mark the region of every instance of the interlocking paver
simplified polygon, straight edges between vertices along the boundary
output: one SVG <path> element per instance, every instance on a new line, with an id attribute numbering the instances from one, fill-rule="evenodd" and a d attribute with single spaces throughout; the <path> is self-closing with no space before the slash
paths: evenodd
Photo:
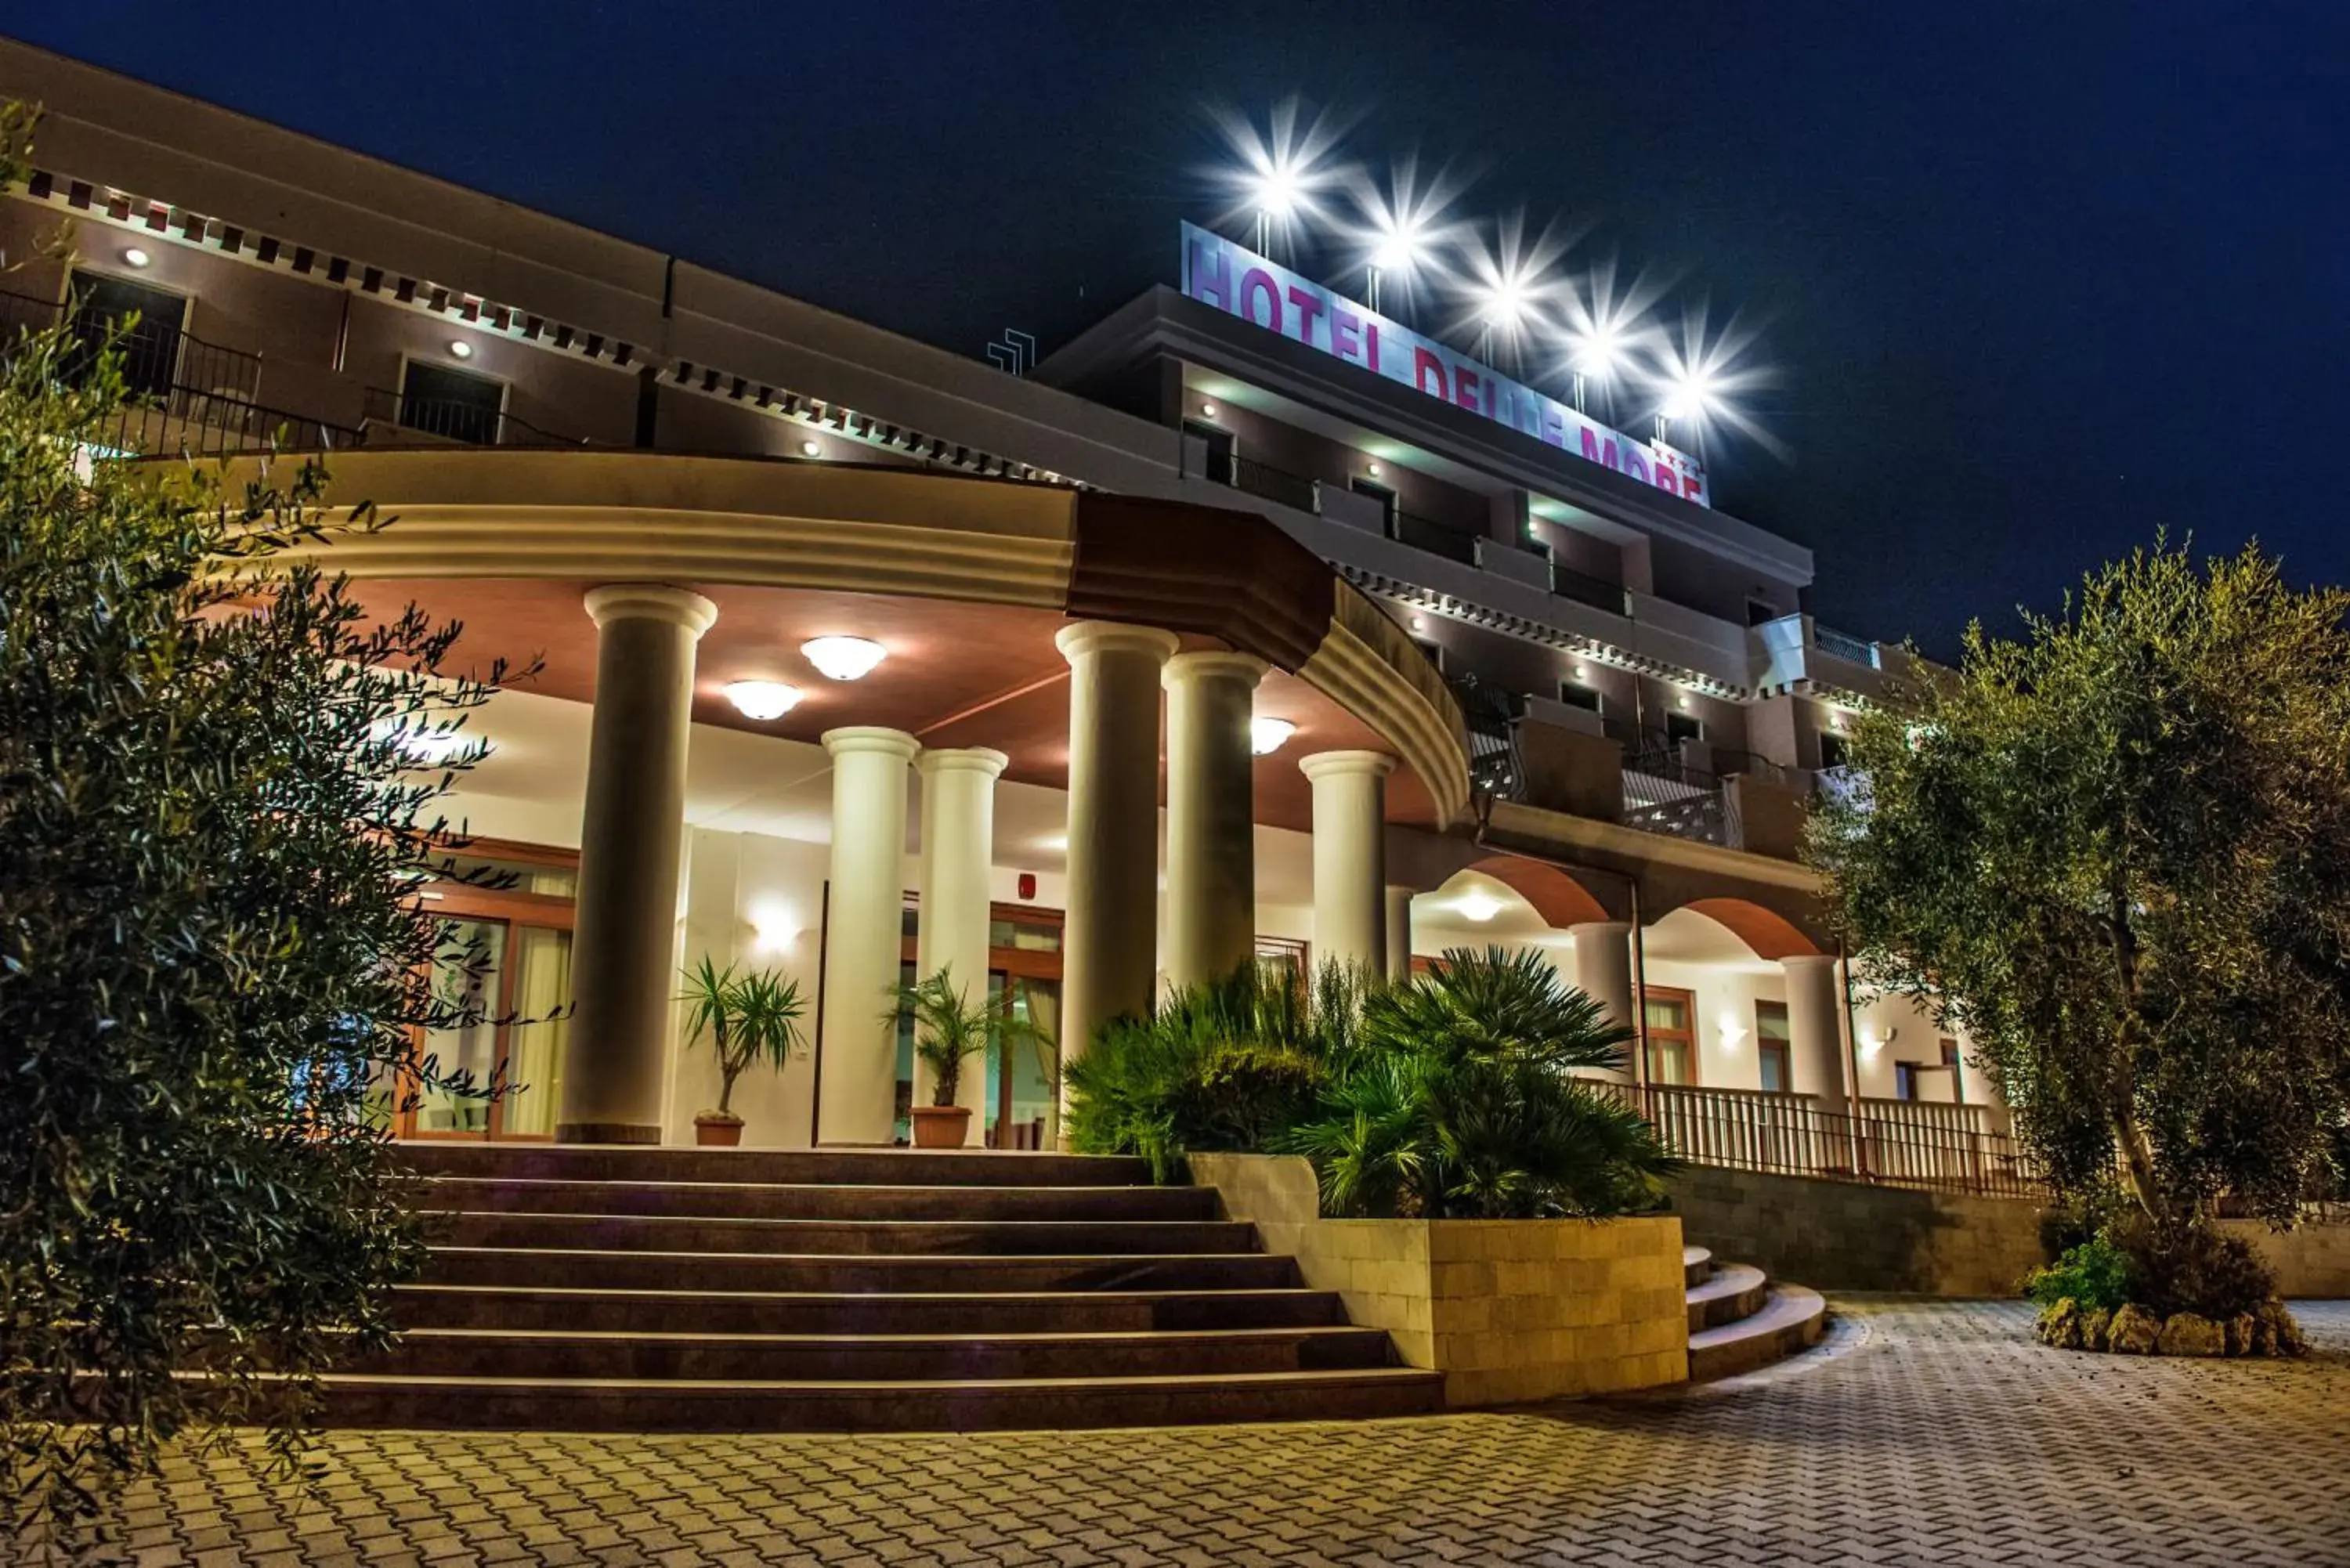
<path id="1" fill-rule="evenodd" d="M 982 1564 L 1315 1568 L 1324 1564 L 1814 1564 L 2220 1563 L 2231 1568 L 2350 1562 L 2350 1303 L 2303 1306 L 2317 1355 L 2305 1363 L 2142 1361 L 2050 1352 L 2029 1340 L 2023 1305 L 1859 1298 L 1843 1302 L 1828 1346 L 1786 1366 L 1706 1388 L 1508 1413 L 1364 1422 L 1068 1433 L 724 1437 L 333 1433 L 320 1443 L 321 1480 L 310 1492 L 264 1479 L 257 1440 L 172 1464 L 124 1501 L 125 1546 L 140 1564 L 450 1563 Z"/>

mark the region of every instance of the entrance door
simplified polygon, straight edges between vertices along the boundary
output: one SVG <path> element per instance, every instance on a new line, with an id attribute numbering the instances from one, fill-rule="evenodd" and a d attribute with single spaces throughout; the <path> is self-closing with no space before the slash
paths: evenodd
<path id="1" fill-rule="evenodd" d="M 1052 1148 L 1057 1139 L 1062 912 L 1024 905 L 997 903 L 991 906 L 988 987 L 991 1005 L 1000 1013 L 1035 1025 L 1050 1042 L 1043 1052 L 1028 1044 L 1007 1045 L 1000 1036 L 991 1041 L 984 1061 L 985 1085 L 983 1133 L 986 1147 L 999 1148 Z M 913 1084 L 911 1013 L 901 1012 L 899 1045 L 897 1141 L 907 1141 Z M 920 901 L 908 901 L 901 929 L 901 978 L 910 982 L 916 979 Z"/>

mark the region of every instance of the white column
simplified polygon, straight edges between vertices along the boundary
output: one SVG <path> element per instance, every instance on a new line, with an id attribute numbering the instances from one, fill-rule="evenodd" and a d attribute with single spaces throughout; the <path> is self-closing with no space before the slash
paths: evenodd
<path id="1" fill-rule="evenodd" d="M 696 645 L 718 614 L 708 598 L 675 587 L 617 584 L 591 589 L 584 601 L 598 628 L 598 670 L 583 816 L 573 951 L 574 1010 L 566 1033 L 556 1137 L 567 1143 L 660 1143 L 661 1089 L 671 1022 L 683 812 Z"/>
<path id="2" fill-rule="evenodd" d="M 921 779 L 917 972 L 922 978 L 946 969 L 968 1004 L 984 1002 L 987 996 L 991 900 L 990 879 L 995 783 L 1009 761 L 1003 753 L 984 748 L 924 751 L 915 764 Z M 986 1107 L 986 1062 L 976 1055 L 962 1064 L 956 1103 L 972 1110 L 965 1141 L 974 1146 L 983 1143 Z M 914 1104 L 928 1105 L 934 1086 L 930 1072 L 917 1063 Z"/>
<path id="3" fill-rule="evenodd" d="M 903 909 L 902 860 L 906 830 L 908 768 L 920 745 L 910 734 L 882 727 L 847 727 L 826 732 L 820 739 L 833 760 L 831 843 L 819 1050 L 818 1143 L 886 1145 L 893 1133 L 897 1039 L 889 996 L 899 979 Z"/>
<path id="4" fill-rule="evenodd" d="M 1598 1002 L 1608 1021 L 1637 1035 L 1626 1044 L 1627 1070 L 1594 1075 L 1617 1082 L 1635 1082 L 1631 1058 L 1638 1052 L 1636 1007 L 1629 944 L 1632 927 L 1628 922 L 1606 921 L 1579 924 L 1567 929 L 1574 946 L 1575 984 Z"/>
<path id="5" fill-rule="evenodd" d="M 1159 711 L 1162 667 L 1180 645 L 1171 632 L 1107 622 L 1077 622 L 1058 631 L 1055 643 L 1072 667 L 1061 1048 L 1064 1063 L 1082 1054 L 1096 1028 L 1118 1015 L 1147 1011 L 1152 1001 L 1157 961 Z"/>
<path id="6" fill-rule="evenodd" d="M 1163 677 L 1168 697 L 1168 978 L 1176 988 L 1201 984 L 1233 972 L 1253 957 L 1254 946 L 1253 691 L 1267 668 L 1263 660 L 1242 653 L 1211 651 L 1180 654 L 1168 661 Z"/>
<path id="7" fill-rule="evenodd" d="M 1396 764 L 1395 758 L 1372 751 L 1336 751 L 1302 757 L 1298 766 L 1311 783 L 1314 912 L 1313 954 L 1315 967 L 1334 962 L 1376 975 L 1390 962 L 1386 929 L 1384 784 Z"/>
<path id="8" fill-rule="evenodd" d="M 1857 1169 L 1848 1089 L 1848 1051 L 1846 1012 L 1838 962 L 1833 955 L 1797 955 L 1780 960 L 1785 977 L 1793 1088 L 1797 1094 L 1816 1096 L 1814 1108 L 1820 1119 L 1811 1158 L 1821 1169 Z"/>
<path id="9" fill-rule="evenodd" d="M 1411 912 L 1414 889 L 1404 886 L 1389 885 L 1385 888 L 1387 974 L 1391 982 L 1399 984 L 1408 981 L 1411 976 L 1412 940 Z"/>

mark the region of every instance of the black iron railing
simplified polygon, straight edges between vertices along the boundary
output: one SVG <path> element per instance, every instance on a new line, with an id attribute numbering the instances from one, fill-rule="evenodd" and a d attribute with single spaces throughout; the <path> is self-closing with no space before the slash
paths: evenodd
<path id="1" fill-rule="evenodd" d="M 433 399 L 372 387 L 366 391 L 365 405 L 369 445 L 396 444 L 401 431 L 463 444 L 572 447 L 591 444 L 583 439 L 550 432 L 498 408 L 460 400 Z"/>
<path id="2" fill-rule="evenodd" d="M 1552 566 L 1552 591 L 1560 597 L 1618 615 L 1626 615 L 1627 608 L 1626 590 L 1620 586 L 1556 564 L 1555 559 Z"/>
<path id="3" fill-rule="evenodd" d="M 1310 513 L 1318 513 L 1318 493 L 1315 481 L 1259 462 L 1235 455 L 1229 461 L 1230 483 L 1232 487 L 1278 504 Z"/>
<path id="4" fill-rule="evenodd" d="M 1470 774 L 1472 786 L 1482 794 L 1510 800 L 1522 799 L 1524 777 L 1518 747 L 1517 724 L 1523 711 L 1523 699 L 1505 688 L 1469 674 L 1449 679 L 1448 682 L 1461 711 L 1470 754 Z"/>
<path id="5" fill-rule="evenodd" d="M 1874 644 L 1814 621 L 1812 630 L 1813 645 L 1820 651 L 1848 661 L 1874 668 L 1879 665 L 1878 650 Z"/>
<path id="6" fill-rule="evenodd" d="M 1408 546 L 1465 565 L 1476 565 L 1476 536 L 1412 514 L 1398 511 L 1390 515 L 1391 536 Z"/>

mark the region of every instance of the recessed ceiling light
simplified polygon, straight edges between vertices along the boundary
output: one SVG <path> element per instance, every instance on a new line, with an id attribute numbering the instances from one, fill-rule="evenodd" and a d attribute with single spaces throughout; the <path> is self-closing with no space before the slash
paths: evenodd
<path id="1" fill-rule="evenodd" d="M 132 246 L 125 249 L 121 254 L 126 264 L 135 268 L 143 268 L 151 265 L 151 257 L 146 250 L 136 246 Z"/>
<path id="2" fill-rule="evenodd" d="M 1201 406 L 1201 410 L 1203 416 L 1213 417 L 1217 411 L 1216 405 L 1211 401 L 1203 401 Z"/>
<path id="3" fill-rule="evenodd" d="M 1274 717 L 1256 717 L 1252 720 L 1252 748 L 1254 754 L 1266 755 L 1279 750 L 1295 733 L 1296 726 L 1291 722 Z"/>
<path id="4" fill-rule="evenodd" d="M 722 689 L 723 694 L 744 717 L 756 721 L 770 721 L 786 714 L 801 701 L 803 694 L 798 689 L 785 683 L 767 680 L 749 680 L 730 682 Z"/>
<path id="5" fill-rule="evenodd" d="M 1499 900 L 1479 889 L 1472 889 L 1461 897 L 1455 903 L 1456 911 L 1472 922 L 1482 923 L 1489 921 L 1503 908 Z"/>
<path id="6" fill-rule="evenodd" d="M 802 441 L 800 449 L 804 455 L 813 457 L 820 455 L 822 449 L 820 443 L 814 439 Z"/>
<path id="7" fill-rule="evenodd" d="M 829 636 L 815 639 L 802 645 L 801 651 L 820 672 L 834 680 L 851 681 L 863 678 L 886 659 L 887 651 L 880 644 L 859 637 Z"/>
<path id="8" fill-rule="evenodd" d="M 473 353 L 473 348 L 470 342 L 463 340 L 452 340 L 449 346 L 450 351 L 453 357 L 461 360 L 470 358 Z"/>

